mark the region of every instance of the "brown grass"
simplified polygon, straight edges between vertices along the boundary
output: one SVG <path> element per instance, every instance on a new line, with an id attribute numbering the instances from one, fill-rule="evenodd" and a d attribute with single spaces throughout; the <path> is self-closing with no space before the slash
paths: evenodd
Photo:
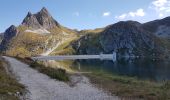
<path id="1" fill-rule="evenodd" d="M 166 81 L 168 82 L 159 83 L 147 81 L 138 80 L 138 79 L 130 77 L 122 76 L 114 75 L 116 76 L 104 76 L 100 74 L 88 74 L 87 76 L 90 78 L 91 82 L 97 86 L 98 87 L 110 92 L 114 95 L 120 96 L 122 98 L 126 100 L 126 99 L 131 100 L 141 99 L 148 100 L 170 100 L 170 82 Z"/>
<path id="2" fill-rule="evenodd" d="M 16 79 L 12 78 L 9 74 L 8 75 L 5 69 L 5 67 L 7 67 L 6 63 L 1 59 L 0 62 L 0 100 L 19 100 L 19 97 L 17 95 L 19 92 L 19 95 L 22 95 L 24 91 L 24 86 L 18 83 Z"/>

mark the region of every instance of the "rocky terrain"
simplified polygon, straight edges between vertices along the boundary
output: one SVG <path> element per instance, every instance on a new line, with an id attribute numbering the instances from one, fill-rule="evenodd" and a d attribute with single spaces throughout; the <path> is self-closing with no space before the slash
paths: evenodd
<path id="1" fill-rule="evenodd" d="M 169 45 L 170 47 L 170 41 L 169 43 L 168 39 L 162 38 L 156 35 L 156 33 L 148 30 L 144 28 L 145 24 L 142 24 L 138 22 L 130 21 L 122 21 L 115 24 L 108 26 L 102 31 L 98 33 L 93 34 L 89 33 L 86 33 L 86 35 L 82 37 L 78 40 L 72 43 L 73 48 L 75 49 L 77 54 L 98 54 L 102 52 L 104 53 L 108 53 L 117 52 L 118 56 L 124 56 L 128 57 L 133 56 L 146 57 L 153 57 L 158 58 L 156 57 L 162 58 L 166 57 L 167 54 L 169 54 L 169 49 L 170 51 Z"/>
<path id="2" fill-rule="evenodd" d="M 43 28 L 47 29 L 51 29 L 57 27 L 55 26 L 59 27 L 60 26 L 57 21 L 55 21 L 51 15 L 49 13 L 46 8 L 43 7 L 40 12 L 36 13 L 37 14 L 33 14 L 30 12 L 29 11 L 25 19 L 23 20 L 22 25 L 28 27 L 35 29 Z"/>
<path id="3" fill-rule="evenodd" d="M 7 29 L 4 33 L 4 36 L 1 43 L 0 48 L 2 53 L 7 55 L 24 57 L 27 56 L 33 56 L 40 55 L 40 54 L 48 52 L 51 48 L 52 49 L 62 41 L 65 40 L 69 39 L 70 41 L 73 39 L 77 38 L 77 36 L 76 31 L 66 28 L 61 25 L 55 20 L 53 18 L 47 10 L 46 8 L 42 8 L 41 11 L 35 14 L 33 14 L 30 12 L 28 12 L 27 16 L 26 16 L 21 24 L 22 25 L 16 26 L 13 25 Z"/>
<path id="4" fill-rule="evenodd" d="M 142 27 L 146 30 L 153 33 L 159 37 L 164 37 L 162 38 L 168 37 L 169 39 L 170 35 L 170 17 L 166 17 L 166 18 L 160 20 L 156 20 L 149 22 L 143 24 Z"/>
<path id="5" fill-rule="evenodd" d="M 7 29 L 4 33 L 0 47 L 2 53 L 7 55 L 16 56 L 20 56 L 25 57 L 25 56 L 48 55 L 54 55 L 77 54 L 91 54 L 108 53 L 117 52 L 118 56 L 124 56 L 128 57 L 131 56 L 148 57 L 152 57 L 167 58 L 170 51 L 170 40 L 169 38 L 170 34 L 169 29 L 170 31 L 170 19 L 169 17 L 159 20 L 157 20 L 142 24 L 138 22 L 132 21 L 123 21 L 107 26 L 103 28 L 99 28 L 94 30 L 86 30 L 78 31 L 67 28 L 58 23 L 49 13 L 46 8 L 42 8 L 41 10 L 35 14 L 28 12 L 27 16 L 26 16 L 21 24 L 17 27 L 13 25 Z"/>

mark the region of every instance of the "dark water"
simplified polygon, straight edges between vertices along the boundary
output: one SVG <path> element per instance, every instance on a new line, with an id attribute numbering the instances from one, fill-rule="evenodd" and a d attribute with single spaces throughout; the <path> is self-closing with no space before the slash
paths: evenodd
<path id="1" fill-rule="evenodd" d="M 156 81 L 158 82 L 168 80 L 170 80 L 170 62 L 168 61 L 158 61 L 139 59 L 137 60 L 121 60 L 113 62 L 114 61 L 110 61 L 92 60 L 86 60 L 76 61 L 73 67 L 73 68 L 78 70 L 81 71 L 99 73 L 113 75 L 119 75 L 135 77 L 139 79 L 146 80 Z"/>

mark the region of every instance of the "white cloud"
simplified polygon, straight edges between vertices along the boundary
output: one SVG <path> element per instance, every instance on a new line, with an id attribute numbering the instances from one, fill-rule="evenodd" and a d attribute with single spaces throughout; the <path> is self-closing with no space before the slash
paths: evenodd
<path id="1" fill-rule="evenodd" d="M 159 15 L 160 19 L 161 18 L 164 16 L 161 12 Z"/>
<path id="2" fill-rule="evenodd" d="M 127 14 L 123 14 L 119 16 L 115 16 L 116 19 L 122 20 L 126 18 L 127 16 Z"/>
<path id="3" fill-rule="evenodd" d="M 134 15 L 142 17 L 145 16 L 145 13 L 143 9 L 138 9 L 135 13 L 134 11 Z"/>
<path id="4" fill-rule="evenodd" d="M 80 13 L 78 12 L 74 12 L 73 15 L 76 16 L 80 16 Z"/>
<path id="5" fill-rule="evenodd" d="M 140 8 L 141 9 L 138 9 L 134 12 L 130 11 L 132 12 L 122 14 L 118 16 L 115 16 L 116 19 L 121 20 L 128 18 L 135 17 L 141 17 L 145 16 L 145 14 L 144 10 Z"/>
<path id="6" fill-rule="evenodd" d="M 106 17 L 111 15 L 111 12 L 104 12 L 103 15 L 103 17 Z"/>
<path id="7" fill-rule="evenodd" d="M 150 4 L 152 5 L 148 8 L 154 9 L 157 13 L 159 17 L 162 17 L 166 15 L 170 12 L 170 0 L 155 0 Z"/>
<path id="8" fill-rule="evenodd" d="M 156 7 L 160 8 L 164 6 L 165 6 L 165 4 L 169 1 L 165 0 L 156 0 L 151 3 Z"/>

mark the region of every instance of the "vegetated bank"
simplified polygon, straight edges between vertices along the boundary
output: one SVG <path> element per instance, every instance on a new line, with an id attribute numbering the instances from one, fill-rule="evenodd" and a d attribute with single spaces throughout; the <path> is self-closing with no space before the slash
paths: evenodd
<path id="1" fill-rule="evenodd" d="M 35 69 L 39 71 L 41 73 L 45 74 L 51 78 L 56 79 L 60 81 L 63 81 L 68 82 L 69 80 L 69 76 L 65 69 L 57 68 L 53 68 L 49 66 L 46 66 L 40 62 L 31 60 L 32 59 L 28 58 L 14 57 L 21 61 L 29 65 L 30 65 L 30 67 Z"/>
<path id="2" fill-rule="evenodd" d="M 1 58 L 0 59 L 0 100 L 18 100 L 24 95 L 25 87 L 19 83 L 18 83 L 16 79 L 12 77 L 7 69 L 7 67 L 8 67 L 6 62 Z"/>
<path id="3" fill-rule="evenodd" d="M 105 75 L 101 73 L 94 73 L 90 74 L 85 74 L 88 78 L 89 76 L 90 81 L 98 87 L 110 92 L 110 93 L 118 96 L 125 99 L 136 99 L 153 100 L 169 100 L 170 98 L 170 81 L 160 82 L 161 83 L 153 82 L 152 82 L 148 80 L 140 80 L 135 77 L 122 76 L 118 75 Z"/>
<path id="4" fill-rule="evenodd" d="M 98 87 L 99 88 L 101 88 L 109 92 L 113 95 L 116 95 L 124 99 L 134 99 L 159 100 L 169 100 L 170 98 L 170 96 L 167 94 L 170 94 L 170 83 L 169 81 L 161 82 L 163 83 L 152 82 L 148 80 L 140 80 L 135 77 L 122 76 L 118 75 L 108 75 L 101 73 L 93 72 L 95 73 L 85 73 L 84 75 L 88 77 L 92 83 Z M 41 63 L 32 61 L 28 59 L 22 58 L 16 58 L 30 65 L 31 67 L 36 69 L 42 73 L 43 73 L 49 76 L 54 79 L 67 82 L 69 81 L 69 74 L 67 74 L 65 70 L 61 69 L 57 69 L 49 67 L 46 67 L 42 64 Z"/>

